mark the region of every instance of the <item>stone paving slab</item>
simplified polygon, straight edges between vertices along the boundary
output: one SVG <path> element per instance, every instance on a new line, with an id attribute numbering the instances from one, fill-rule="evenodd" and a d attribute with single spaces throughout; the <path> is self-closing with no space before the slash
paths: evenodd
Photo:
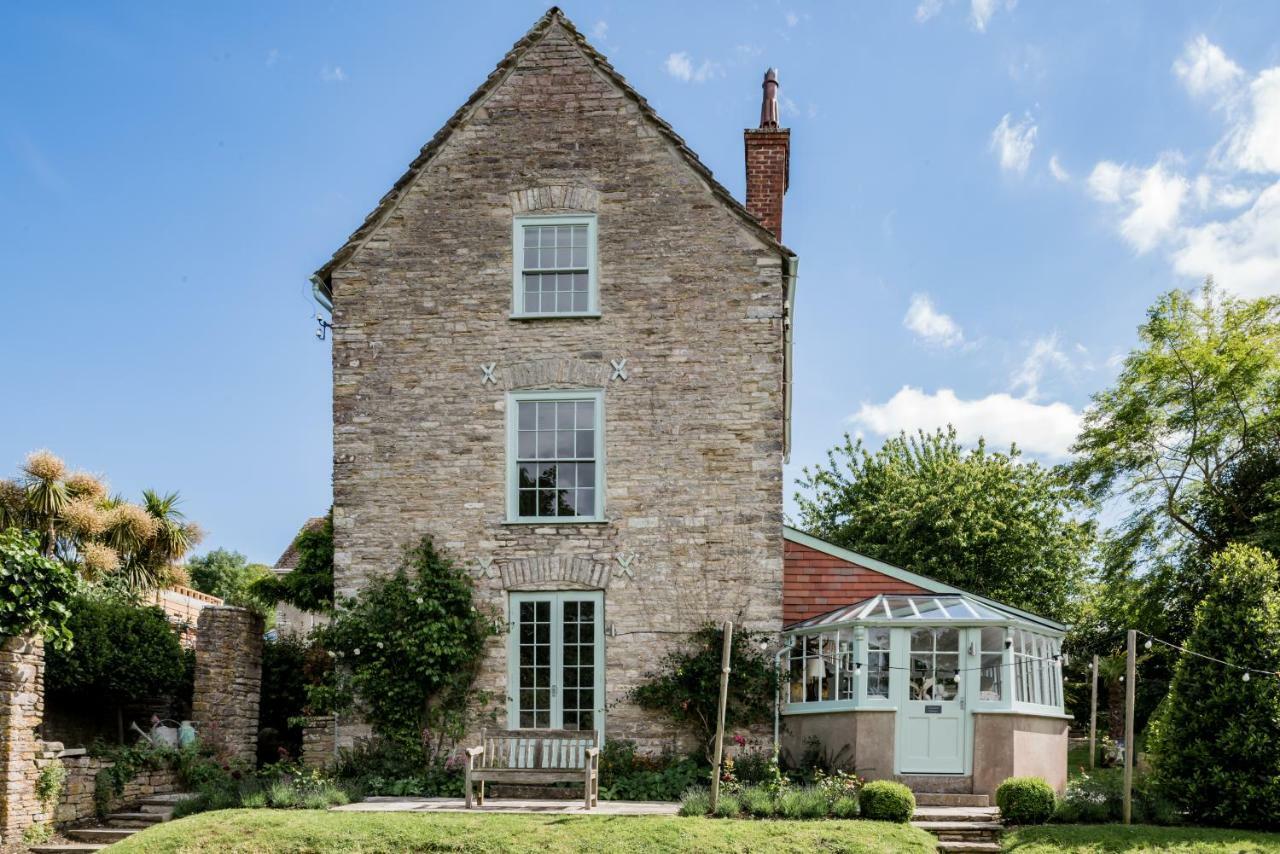
<path id="1" fill-rule="evenodd" d="M 588 811 L 580 800 L 518 799 L 499 799 L 487 798 L 484 805 L 467 810 L 463 798 L 423 798 L 382 796 L 367 798 L 359 802 L 331 808 L 332 811 L 369 812 L 459 812 L 540 813 L 613 816 L 628 815 L 677 815 L 679 803 L 662 802 L 600 801 L 595 808 Z"/>

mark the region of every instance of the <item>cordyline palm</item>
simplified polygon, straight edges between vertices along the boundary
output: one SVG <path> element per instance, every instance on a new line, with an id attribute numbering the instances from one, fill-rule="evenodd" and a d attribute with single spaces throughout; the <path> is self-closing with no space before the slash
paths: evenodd
<path id="1" fill-rule="evenodd" d="M 173 579 L 173 567 L 201 539 L 198 527 L 186 520 L 184 514 L 176 508 L 181 499 L 177 492 L 161 494 L 153 490 L 144 490 L 142 508 L 153 522 L 149 535 L 127 551 L 131 553 L 122 570 L 127 583 L 133 589 L 144 590 L 162 586 Z"/>

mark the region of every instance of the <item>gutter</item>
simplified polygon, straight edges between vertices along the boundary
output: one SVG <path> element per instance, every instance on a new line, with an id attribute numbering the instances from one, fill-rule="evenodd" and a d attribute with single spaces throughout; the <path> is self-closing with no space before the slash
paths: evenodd
<path id="1" fill-rule="evenodd" d="M 792 402 L 793 392 L 793 341 L 794 309 L 799 260 L 796 255 L 784 255 L 783 260 L 784 292 L 784 390 L 784 436 L 783 463 L 790 463 Z"/>
<path id="2" fill-rule="evenodd" d="M 326 311 L 332 314 L 333 308 L 332 295 L 328 284 L 317 274 L 313 274 L 310 278 L 312 286 L 312 295 L 314 300 Z"/>

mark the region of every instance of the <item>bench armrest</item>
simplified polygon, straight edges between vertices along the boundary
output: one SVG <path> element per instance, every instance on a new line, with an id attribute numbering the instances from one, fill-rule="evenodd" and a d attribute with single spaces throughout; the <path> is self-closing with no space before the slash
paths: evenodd
<path id="1" fill-rule="evenodd" d="M 599 748 L 585 748 L 585 755 L 590 758 L 594 758 L 598 757 L 600 751 Z"/>
<path id="2" fill-rule="evenodd" d="M 484 746 L 478 746 L 476 747 L 472 747 L 465 750 L 466 755 L 471 759 L 484 753 Z"/>

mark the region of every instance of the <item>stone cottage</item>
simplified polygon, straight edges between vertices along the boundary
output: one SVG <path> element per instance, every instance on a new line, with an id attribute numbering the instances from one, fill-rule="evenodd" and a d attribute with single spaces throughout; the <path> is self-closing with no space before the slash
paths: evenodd
<path id="1" fill-rule="evenodd" d="M 333 314 L 335 588 L 342 595 L 397 567 L 406 545 L 426 533 L 475 573 L 479 595 L 507 617 L 510 632 L 490 649 L 478 686 L 505 698 L 509 726 L 590 729 L 657 747 L 671 745 L 671 726 L 628 703 L 626 695 L 662 653 L 707 621 L 728 619 L 773 633 L 782 628 L 782 468 L 787 442 L 790 310 L 797 259 L 780 241 L 790 135 L 776 126 L 775 80 L 768 80 L 763 126 L 746 131 L 747 203 L 739 204 L 675 132 L 554 7 L 542 17 L 420 153 L 361 226 L 313 278 Z"/>
<path id="2" fill-rule="evenodd" d="M 333 314 L 335 587 L 346 596 L 399 565 L 405 547 L 426 533 L 471 570 L 480 596 L 506 617 L 507 633 L 489 648 L 478 686 L 506 700 L 499 719 L 509 728 L 581 729 L 655 749 L 675 746 L 671 725 L 629 703 L 628 693 L 666 652 L 706 622 L 727 620 L 779 635 L 778 733 L 793 750 L 815 735 L 834 756 L 871 777 L 900 777 L 927 789 L 984 793 L 1010 773 L 1042 773 L 1060 787 L 1065 778 L 1066 727 L 1061 688 L 1061 625 L 822 542 L 782 525 L 783 467 L 789 439 L 792 315 L 798 260 L 781 241 L 790 162 L 790 132 L 778 126 L 776 73 L 766 73 L 759 126 L 745 130 L 746 202 L 740 205 L 687 146 L 556 8 L 543 16 L 433 138 L 350 238 L 313 277 L 317 298 Z M 363 730 L 343 721 L 336 740 L 347 743 Z"/>

